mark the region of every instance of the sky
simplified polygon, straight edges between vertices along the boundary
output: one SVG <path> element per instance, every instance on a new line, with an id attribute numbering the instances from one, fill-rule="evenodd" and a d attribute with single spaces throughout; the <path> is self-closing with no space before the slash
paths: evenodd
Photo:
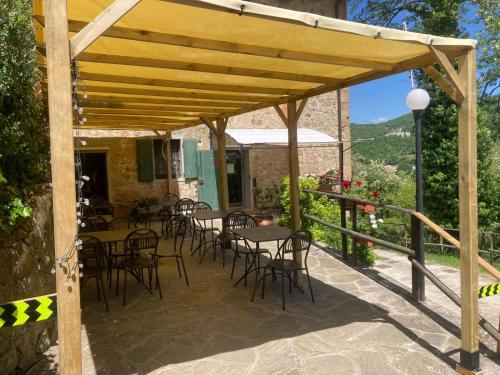
<path id="1" fill-rule="evenodd" d="M 363 124 L 372 123 L 380 123 L 400 116 L 410 112 L 405 103 L 406 95 L 410 91 L 411 87 L 409 72 L 405 72 L 399 74 L 374 81 L 350 87 L 349 91 L 350 99 L 350 119 L 351 123 Z M 466 28 L 473 38 L 475 33 L 478 29 L 478 25 L 466 25 Z M 472 19 L 474 10 L 469 8 L 466 18 Z"/>

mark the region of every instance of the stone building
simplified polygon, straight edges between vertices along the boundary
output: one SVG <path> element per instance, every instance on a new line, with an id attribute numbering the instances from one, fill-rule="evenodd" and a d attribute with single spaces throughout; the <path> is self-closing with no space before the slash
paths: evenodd
<path id="1" fill-rule="evenodd" d="M 166 174 L 169 169 L 163 158 L 166 149 L 163 145 L 165 134 L 149 132 L 95 131 L 86 130 L 81 132 L 87 145 L 81 148 L 83 161 L 87 168 L 87 173 L 97 187 L 92 193 L 104 196 L 116 205 L 131 203 L 145 197 L 161 197 L 167 190 Z M 266 136 L 254 143 L 241 144 L 229 134 L 235 129 L 239 135 L 250 134 L 252 129 L 267 129 L 271 135 L 287 130 L 273 107 L 229 118 L 226 135 L 228 157 L 228 174 L 230 203 L 235 206 L 254 208 L 255 191 L 277 184 L 288 174 L 287 144 L 269 142 Z M 298 124 L 299 132 L 299 162 L 301 175 L 311 174 L 318 175 L 339 167 L 338 119 L 341 118 L 343 142 L 349 147 L 350 143 L 348 89 L 342 89 L 341 93 L 333 92 L 309 99 Z M 173 166 L 169 190 L 177 193 L 181 196 L 199 200 L 205 197 L 210 184 L 214 184 L 215 168 L 211 171 L 200 171 L 214 158 L 202 153 L 195 155 L 192 150 L 204 151 L 217 148 L 215 137 L 211 137 L 209 129 L 204 125 L 172 132 L 170 136 L 170 162 Z M 258 3 L 336 17 L 338 10 L 334 4 L 339 3 L 345 10 L 345 1 L 315 0 L 263 0 Z M 344 153 L 344 175 L 349 179 L 351 168 L 350 151 Z M 301 139 L 301 129 L 310 129 L 318 132 L 313 143 L 310 138 Z M 106 174 L 93 172 L 95 169 L 105 170 Z M 147 156 L 144 161 L 141 155 L 145 149 Z M 144 179 L 144 169 L 148 170 Z M 341 104 L 339 113 L 339 99 Z"/>

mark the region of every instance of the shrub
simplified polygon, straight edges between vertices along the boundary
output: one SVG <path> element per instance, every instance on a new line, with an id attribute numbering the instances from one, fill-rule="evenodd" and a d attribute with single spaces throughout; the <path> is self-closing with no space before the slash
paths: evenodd
<path id="1" fill-rule="evenodd" d="M 316 196 L 313 194 L 304 192 L 303 189 L 317 190 L 318 186 L 316 179 L 312 178 L 299 178 L 299 185 L 300 192 L 299 199 L 302 229 L 311 230 L 314 240 L 325 242 L 329 246 L 335 249 L 341 249 L 342 245 L 342 238 L 341 233 L 304 217 L 305 214 L 309 214 L 330 223 L 341 226 L 341 217 L 339 205 L 330 200 L 325 196 Z M 280 225 L 290 227 L 291 221 L 290 186 L 288 176 L 283 181 L 284 187 L 280 199 L 283 209 L 283 211 L 279 221 Z M 375 259 L 375 255 L 372 250 L 363 245 L 358 245 L 357 252 L 359 260 L 369 266 L 373 266 Z M 349 244 L 349 254 L 352 248 Z"/>
<path id="2" fill-rule="evenodd" d="M 0 5 L 0 232 L 9 231 L 22 219 L 31 215 L 31 211 L 25 202 L 31 192 L 33 185 L 48 181 L 48 131 L 43 109 L 39 72 L 37 65 L 32 19 L 31 0 L 1 0 Z"/>

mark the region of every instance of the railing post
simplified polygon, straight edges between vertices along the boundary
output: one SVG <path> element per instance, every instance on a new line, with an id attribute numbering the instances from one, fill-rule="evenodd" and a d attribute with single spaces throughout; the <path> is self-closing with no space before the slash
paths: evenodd
<path id="1" fill-rule="evenodd" d="M 415 253 L 415 259 L 423 266 L 425 266 L 425 257 L 424 244 L 421 239 L 422 239 L 421 233 L 423 232 L 423 223 L 419 219 L 414 216 L 411 216 L 411 247 Z M 412 294 L 415 300 L 420 302 L 425 301 L 425 275 L 417 269 L 412 264 Z"/>
<path id="2" fill-rule="evenodd" d="M 345 229 L 346 229 L 347 224 L 346 213 L 346 203 L 345 199 L 340 200 L 341 218 L 341 227 Z M 347 235 L 344 233 L 341 234 L 342 242 L 342 257 L 345 262 L 348 258 L 348 246 Z"/>
<path id="3" fill-rule="evenodd" d="M 357 265 L 357 242 L 356 238 L 352 238 L 352 263 L 355 268 Z M 355 205 L 351 208 L 351 219 L 352 229 L 353 231 L 357 231 L 357 211 Z"/>

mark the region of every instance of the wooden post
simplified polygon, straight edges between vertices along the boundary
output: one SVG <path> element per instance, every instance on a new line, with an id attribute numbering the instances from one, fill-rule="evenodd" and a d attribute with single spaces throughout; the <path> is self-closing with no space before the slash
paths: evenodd
<path id="1" fill-rule="evenodd" d="M 301 228 L 300 219 L 299 192 L 299 184 L 298 180 L 299 176 L 299 163 L 298 152 L 297 129 L 297 124 L 298 120 L 297 116 L 297 106 L 296 102 L 290 102 L 287 106 L 287 117 L 288 139 L 288 153 L 290 188 L 291 212 L 291 227 L 292 231 L 296 231 Z"/>
<path id="2" fill-rule="evenodd" d="M 351 227 L 353 231 L 357 231 L 357 210 L 356 205 L 355 203 L 351 209 Z M 357 241 L 353 237 L 352 242 L 352 265 L 357 268 Z"/>
<path id="3" fill-rule="evenodd" d="M 51 158 L 54 227 L 55 257 L 60 258 L 67 254 L 75 245 L 77 228 L 76 219 L 76 203 L 75 170 L 72 111 L 71 76 L 67 8 L 66 1 L 54 0 L 45 0 L 48 95 L 50 130 Z M 63 267 L 56 266 L 57 314 L 59 349 L 59 370 L 61 375 L 72 374 L 78 375 L 82 373 L 80 292 L 78 276 L 68 279 Z M 76 252 L 70 262 L 74 264 L 77 260 Z"/>
<path id="4" fill-rule="evenodd" d="M 167 193 L 175 192 L 174 191 L 172 184 L 172 165 L 171 144 L 171 132 L 167 132 L 166 137 L 165 157 L 167 168 Z"/>
<path id="5" fill-rule="evenodd" d="M 477 147 L 476 130 L 477 126 L 476 109 L 476 50 L 470 50 L 460 59 L 459 76 L 464 92 L 464 99 L 459 106 L 458 123 L 459 187 L 459 218 L 460 240 L 460 258 L 461 292 L 462 303 L 461 308 L 461 342 L 460 365 L 457 365 L 457 371 L 463 373 L 479 371 L 479 337 L 478 330 L 479 326 L 478 297 L 478 264 L 477 211 Z"/>
<path id="6" fill-rule="evenodd" d="M 225 136 L 225 131 L 227 123 L 227 119 L 217 119 L 216 123 L 217 125 L 217 156 L 219 172 L 219 182 L 220 200 L 221 210 L 228 210 L 229 208 L 228 180 L 227 175 L 226 149 Z"/>

